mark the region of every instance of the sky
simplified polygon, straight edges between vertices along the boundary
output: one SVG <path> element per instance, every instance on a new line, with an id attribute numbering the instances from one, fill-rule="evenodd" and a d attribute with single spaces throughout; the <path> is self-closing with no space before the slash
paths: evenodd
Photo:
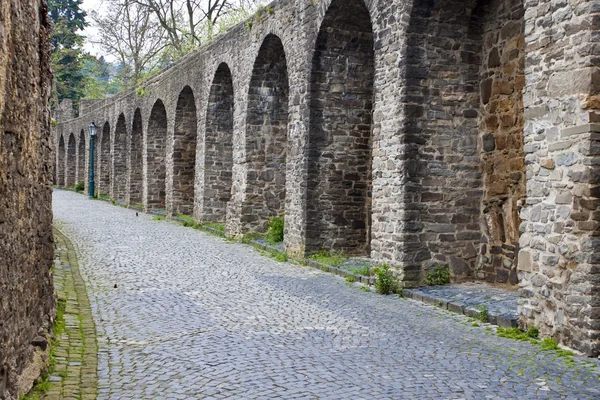
<path id="1" fill-rule="evenodd" d="M 88 13 L 86 18 L 89 25 L 84 31 L 83 33 L 86 38 L 84 46 L 84 50 L 98 57 L 102 55 L 109 61 L 114 61 L 114 58 L 105 56 L 100 45 L 92 43 L 92 40 L 97 39 L 97 34 L 98 30 L 91 18 L 91 12 L 94 11 L 99 12 L 101 15 L 106 8 L 105 0 L 83 0 L 82 9 Z"/>

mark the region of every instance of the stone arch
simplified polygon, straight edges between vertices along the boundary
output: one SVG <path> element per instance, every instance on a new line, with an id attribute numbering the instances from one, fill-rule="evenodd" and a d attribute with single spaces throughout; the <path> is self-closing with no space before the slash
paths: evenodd
<path id="1" fill-rule="evenodd" d="M 86 164 L 86 150 L 85 133 L 83 129 L 80 132 L 79 136 L 77 154 L 77 177 L 76 179 L 77 183 L 84 182 L 85 184 L 86 176 L 85 178 Z"/>
<path id="2" fill-rule="evenodd" d="M 246 229 L 265 230 L 269 217 L 281 214 L 285 208 L 285 191 L 289 86 L 286 58 L 283 45 L 279 37 L 271 34 L 264 39 L 254 64 L 249 90 L 246 129 L 247 180 L 245 201 L 241 217 Z"/>
<path id="3" fill-rule="evenodd" d="M 58 145 L 58 159 L 56 168 L 57 184 L 59 186 L 65 186 L 65 167 L 66 151 L 64 137 L 63 135 L 60 135 Z"/>
<path id="4" fill-rule="evenodd" d="M 71 133 L 68 139 L 68 143 L 66 151 L 66 164 L 65 171 L 66 169 L 65 184 L 66 187 L 71 187 L 75 185 L 76 171 L 76 143 L 75 134 Z"/>
<path id="5" fill-rule="evenodd" d="M 226 217 L 226 207 L 231 198 L 233 158 L 233 129 L 234 107 L 234 91 L 231 71 L 226 63 L 221 63 L 216 72 L 211 87 L 207 108 L 205 134 L 204 197 L 204 207 L 203 218 L 208 221 L 215 222 L 224 222 Z"/>
<path id="6" fill-rule="evenodd" d="M 413 219 L 414 237 L 419 239 L 409 246 L 408 262 L 421 268 L 423 278 L 429 267 L 438 264 L 448 264 L 455 279 L 475 276 L 489 281 L 516 284 L 517 276 L 515 265 L 520 223 L 517 203 L 525 197 L 523 138 L 524 36 L 523 1 L 501 0 L 414 1 L 408 32 L 407 49 L 405 112 L 407 116 L 405 141 L 411 150 L 408 205 Z"/>
<path id="7" fill-rule="evenodd" d="M 143 202 L 143 122 L 140 109 L 138 107 L 134 113 L 130 141 L 130 165 L 129 169 L 130 173 L 129 182 L 129 202 L 139 204 Z"/>
<path id="8" fill-rule="evenodd" d="M 166 177 L 166 149 L 167 127 L 167 116 L 165 107 L 163 101 L 158 99 L 152 108 L 148 125 L 146 158 L 147 172 L 146 176 L 147 184 L 147 209 L 165 209 Z"/>
<path id="9" fill-rule="evenodd" d="M 306 247 L 309 252 L 324 248 L 360 255 L 367 255 L 370 251 L 371 184 L 371 144 L 374 74 L 374 36 L 369 11 L 362 0 L 334 0 L 326 13 L 317 38 L 312 64 L 310 87 L 311 93 L 308 170 L 307 233 Z"/>
<path id="10" fill-rule="evenodd" d="M 115 130 L 114 147 L 113 151 L 114 165 L 114 192 L 113 194 L 115 199 L 121 201 L 125 201 L 127 192 L 127 177 L 128 173 L 127 166 L 127 133 L 126 120 L 124 115 L 122 112 L 118 118 Z"/>
<path id="11" fill-rule="evenodd" d="M 197 131 L 197 120 L 195 100 L 193 91 L 189 86 L 185 86 L 179 95 L 176 108 L 175 117 L 175 123 L 173 147 L 173 213 L 177 214 L 192 215 L 194 207 L 194 192 L 195 174 Z"/>
<path id="12" fill-rule="evenodd" d="M 111 132 L 108 120 L 103 126 L 102 133 L 100 140 L 98 164 L 98 175 L 97 181 L 98 191 L 98 195 L 110 196 L 111 180 L 112 176 L 111 171 Z"/>

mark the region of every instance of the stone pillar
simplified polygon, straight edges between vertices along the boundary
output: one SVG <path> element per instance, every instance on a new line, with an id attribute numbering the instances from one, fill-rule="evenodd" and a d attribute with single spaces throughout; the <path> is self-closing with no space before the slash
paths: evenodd
<path id="1" fill-rule="evenodd" d="M 525 115 L 525 144 L 527 179 L 527 198 L 521 212 L 521 235 L 518 262 L 521 297 L 519 307 L 521 322 L 524 327 L 537 326 L 543 336 L 552 336 L 561 343 L 593 356 L 600 354 L 600 243 L 598 236 L 600 196 L 600 112 L 600 70 L 600 47 L 592 45 L 593 29 L 600 27 L 600 3 L 596 1 L 526 1 L 526 90 L 524 95 Z"/>

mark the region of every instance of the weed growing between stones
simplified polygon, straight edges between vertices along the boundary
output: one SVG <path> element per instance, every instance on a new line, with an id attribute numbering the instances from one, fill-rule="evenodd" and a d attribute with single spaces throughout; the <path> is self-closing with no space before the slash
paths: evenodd
<path id="1" fill-rule="evenodd" d="M 392 273 L 392 272 L 387 264 L 383 264 L 383 265 L 374 269 L 374 273 L 376 277 L 375 287 L 376 291 L 380 294 L 387 295 L 396 291 L 398 284 Z"/>
<path id="2" fill-rule="evenodd" d="M 268 228 L 266 234 L 266 239 L 269 244 L 273 245 L 282 242 L 284 239 L 284 217 L 282 216 L 280 217 L 271 217 L 268 224 Z"/>
<path id="3" fill-rule="evenodd" d="M 153 220 L 156 221 L 161 221 L 165 220 L 165 217 L 163 216 L 157 215 L 153 217 Z"/>
<path id="4" fill-rule="evenodd" d="M 245 234 L 244 234 L 241 240 L 243 244 L 252 244 L 253 241 L 260 239 L 264 239 L 264 234 L 263 234 L 256 232 L 249 232 Z"/>
<path id="5" fill-rule="evenodd" d="M 352 273 L 356 275 L 369 276 L 371 275 L 370 268 L 370 266 L 366 265 L 365 266 L 357 267 L 353 267 L 351 270 Z"/>
<path id="6" fill-rule="evenodd" d="M 449 267 L 444 265 L 436 265 L 433 270 L 428 273 L 427 277 L 427 281 L 429 285 L 445 285 L 450 283 L 450 274 Z"/>
<path id="7" fill-rule="evenodd" d="M 330 265 L 336 267 L 340 267 L 343 263 L 349 259 L 349 256 L 343 254 L 339 252 L 322 250 L 317 253 L 310 256 L 309 258 L 315 261 L 323 264 Z"/>
<path id="8" fill-rule="evenodd" d="M 64 314 L 66 310 L 66 300 L 62 299 L 57 299 L 56 306 L 56 316 L 53 325 L 52 332 L 52 337 L 49 343 L 50 348 L 49 357 L 49 366 L 47 371 L 43 372 L 37 382 L 28 394 L 20 396 L 18 400 L 36 400 L 43 399 L 50 388 L 50 377 L 54 371 L 56 366 L 56 361 L 55 350 L 58 344 L 58 338 L 60 338 L 65 331 L 66 325 Z M 64 378 L 65 376 L 60 375 Z"/>
<path id="9" fill-rule="evenodd" d="M 351 275 L 350 275 L 345 278 L 346 285 L 347 283 L 350 286 L 357 281 L 355 276 Z"/>
<path id="10" fill-rule="evenodd" d="M 477 317 L 480 321 L 484 323 L 488 323 L 489 321 L 489 314 L 487 305 L 479 305 L 477 308 L 479 309 L 479 313 Z"/>
<path id="11" fill-rule="evenodd" d="M 75 185 L 74 186 L 74 190 L 77 192 L 83 192 L 85 188 L 85 183 L 83 182 L 79 182 Z"/>

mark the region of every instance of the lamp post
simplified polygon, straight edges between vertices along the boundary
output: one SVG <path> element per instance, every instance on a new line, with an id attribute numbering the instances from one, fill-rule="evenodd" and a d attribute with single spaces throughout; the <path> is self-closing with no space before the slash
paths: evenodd
<path id="1" fill-rule="evenodd" d="M 97 132 L 97 128 L 93 120 L 89 126 L 90 144 L 90 160 L 89 183 L 89 197 L 94 199 L 95 195 L 94 167 L 95 141 L 95 137 Z"/>

